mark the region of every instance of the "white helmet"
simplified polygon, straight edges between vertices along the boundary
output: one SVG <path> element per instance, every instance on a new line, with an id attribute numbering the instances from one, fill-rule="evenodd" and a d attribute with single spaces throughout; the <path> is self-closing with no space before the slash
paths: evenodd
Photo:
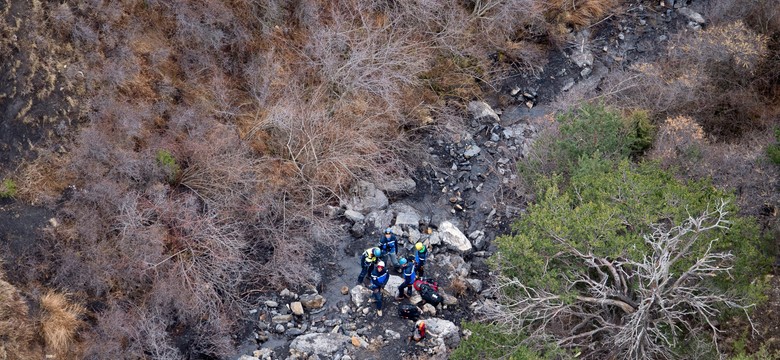
<path id="1" fill-rule="evenodd" d="M 377 264 L 376 266 L 379 267 L 383 268 L 385 267 L 385 263 L 384 262 L 380 260 Z"/>

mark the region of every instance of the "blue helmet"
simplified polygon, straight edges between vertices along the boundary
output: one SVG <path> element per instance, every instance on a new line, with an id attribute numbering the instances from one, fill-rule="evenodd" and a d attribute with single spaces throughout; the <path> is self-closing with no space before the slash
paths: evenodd
<path id="1" fill-rule="evenodd" d="M 407 264 L 407 260 L 406 258 L 402 258 L 398 260 L 399 264 L 402 266 L 406 264 Z"/>
<path id="2" fill-rule="evenodd" d="M 381 250 L 378 248 L 374 248 L 373 250 L 373 254 L 376 258 L 377 257 L 381 256 Z"/>
<path id="3" fill-rule="evenodd" d="M 387 227 L 384 231 L 384 234 L 392 234 L 392 229 L 388 227 L 388 229 Z"/>

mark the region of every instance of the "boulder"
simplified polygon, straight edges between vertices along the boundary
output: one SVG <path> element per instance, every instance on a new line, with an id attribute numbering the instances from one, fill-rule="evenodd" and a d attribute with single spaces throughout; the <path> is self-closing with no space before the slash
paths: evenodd
<path id="1" fill-rule="evenodd" d="M 346 204 L 347 210 L 351 210 L 363 213 L 385 209 L 390 202 L 382 190 L 376 188 L 375 184 L 361 180 L 354 184 L 350 190 L 351 198 Z"/>
<path id="2" fill-rule="evenodd" d="M 701 25 L 705 24 L 706 22 L 702 15 L 686 7 L 682 7 L 677 10 L 680 14 L 684 16 L 691 21 L 692 21 Z"/>
<path id="3" fill-rule="evenodd" d="M 442 294 L 443 299 L 443 303 L 446 305 L 454 305 L 458 304 L 458 301 L 456 297 L 440 291 L 441 296 Z"/>
<path id="4" fill-rule="evenodd" d="M 355 222 L 350 229 L 350 233 L 353 237 L 358 238 L 362 238 L 365 233 L 365 223 L 361 221 L 357 222 Z"/>
<path id="5" fill-rule="evenodd" d="M 446 345 L 450 348 L 456 347 L 460 342 L 459 328 L 452 322 L 447 320 L 436 318 L 432 318 L 425 320 L 420 320 L 425 322 L 428 334 L 434 337 L 443 339 Z"/>
<path id="6" fill-rule="evenodd" d="M 570 58 L 578 67 L 582 68 L 589 67 L 593 65 L 594 57 L 591 51 L 585 48 L 580 51 L 581 48 L 577 48 L 572 54 Z"/>
<path id="7" fill-rule="evenodd" d="M 423 313 L 433 315 L 437 314 L 436 313 L 436 308 L 432 305 L 427 303 L 423 305 Z"/>
<path id="8" fill-rule="evenodd" d="M 370 228 L 378 229 L 382 230 L 392 223 L 394 216 L 393 212 L 389 210 L 381 210 L 377 211 L 374 211 L 368 214 L 365 221 L 366 225 Z"/>
<path id="9" fill-rule="evenodd" d="M 386 329 L 385 331 L 385 335 L 389 338 L 392 339 L 397 340 L 401 338 L 401 335 L 397 332 L 390 329 Z"/>
<path id="10" fill-rule="evenodd" d="M 444 221 L 439 226 L 439 235 L 442 242 L 452 249 L 462 253 L 466 253 L 472 250 L 472 245 L 468 239 L 455 225 L 448 221 Z"/>
<path id="11" fill-rule="evenodd" d="M 469 274 L 472 266 L 468 263 L 460 256 L 452 254 L 443 254 L 445 255 L 440 255 L 435 258 L 435 262 L 437 266 L 444 270 L 445 274 L 465 277 Z"/>
<path id="12" fill-rule="evenodd" d="M 356 307 L 360 307 L 366 304 L 372 293 L 370 290 L 362 285 L 357 285 L 351 289 L 350 292 L 352 302 L 354 303 Z"/>
<path id="13" fill-rule="evenodd" d="M 409 298 L 410 303 L 414 305 L 416 305 L 422 302 L 422 297 L 418 294 L 416 294 Z"/>
<path id="14" fill-rule="evenodd" d="M 354 223 L 355 222 L 362 222 L 365 218 L 365 217 L 362 213 L 352 210 L 347 210 L 344 212 L 344 216 L 349 220 Z"/>
<path id="15" fill-rule="evenodd" d="M 479 121 L 483 121 L 491 123 L 496 122 L 500 122 L 500 119 L 497 113 L 493 110 L 491 106 L 484 102 L 480 101 L 473 101 L 468 104 L 468 109 L 474 119 Z"/>
<path id="16" fill-rule="evenodd" d="M 394 179 L 389 181 L 378 183 L 377 187 L 388 195 L 394 197 L 399 197 L 413 194 L 416 190 L 416 182 L 412 178 L 408 177 L 400 177 L 402 178 Z"/>
<path id="17" fill-rule="evenodd" d="M 302 305 L 301 302 L 293 302 L 290 304 L 290 308 L 293 314 L 299 316 L 304 314 L 304 310 Z"/>
<path id="18" fill-rule="evenodd" d="M 473 291 L 477 293 L 481 292 L 482 288 L 482 281 L 478 279 L 472 279 L 468 278 L 470 279 L 466 279 L 466 281 L 469 285 L 469 286 Z"/>
<path id="19" fill-rule="evenodd" d="M 306 294 L 300 296 L 300 301 L 303 306 L 307 309 L 318 309 L 323 307 L 327 300 L 322 296 L 318 294 Z"/>
<path id="20" fill-rule="evenodd" d="M 420 214 L 416 210 L 412 209 L 409 211 L 399 212 L 396 217 L 395 225 L 403 228 L 412 229 L 416 229 L 419 227 L 419 223 L 421 218 Z"/>
<path id="21" fill-rule="evenodd" d="M 430 245 L 440 245 L 442 242 L 442 238 L 437 230 L 429 236 L 427 244 Z"/>
<path id="22" fill-rule="evenodd" d="M 402 277 L 394 275 L 390 275 L 388 282 L 384 288 L 384 291 L 394 298 L 398 296 L 398 286 L 400 286 L 404 281 Z"/>
<path id="23" fill-rule="evenodd" d="M 351 338 L 345 335 L 334 333 L 312 333 L 296 337 L 290 344 L 290 353 L 309 354 L 327 356 L 331 356 L 338 352 L 342 351 L 349 342 L 350 342 Z"/>

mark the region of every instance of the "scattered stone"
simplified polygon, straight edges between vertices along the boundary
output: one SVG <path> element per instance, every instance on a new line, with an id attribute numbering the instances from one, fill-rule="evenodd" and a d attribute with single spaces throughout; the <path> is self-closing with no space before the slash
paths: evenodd
<path id="1" fill-rule="evenodd" d="M 701 25 L 705 24 L 706 22 L 702 15 L 686 7 L 682 7 L 677 10 L 680 14 L 684 16 L 690 20 L 697 23 Z"/>
<path id="2" fill-rule="evenodd" d="M 386 285 L 383 290 L 388 293 L 390 296 L 394 298 L 398 296 L 398 286 L 400 286 L 404 281 L 402 277 L 394 275 L 390 275 L 390 276 Z"/>
<path id="3" fill-rule="evenodd" d="M 442 242 L 454 250 L 464 253 L 472 250 L 472 245 L 467 238 L 455 225 L 448 221 L 444 221 L 439 226 L 439 232 Z"/>
<path id="4" fill-rule="evenodd" d="M 437 314 L 436 313 L 436 308 L 432 305 L 427 303 L 423 305 L 423 313 L 433 315 Z"/>
<path id="5" fill-rule="evenodd" d="M 301 302 L 293 302 L 290 304 L 290 308 L 294 315 L 296 315 L 300 316 L 304 314 L 304 310 L 302 305 Z"/>
<path id="6" fill-rule="evenodd" d="M 272 318 L 272 322 L 277 324 L 286 323 L 292 320 L 292 315 L 288 314 L 283 314 L 285 315 L 277 315 Z"/>
<path id="7" fill-rule="evenodd" d="M 302 329 L 296 328 L 290 328 L 285 331 L 285 335 L 290 336 L 297 336 L 303 334 L 304 331 Z"/>
<path id="8" fill-rule="evenodd" d="M 561 90 L 561 91 L 565 91 L 564 92 L 569 90 L 574 86 L 575 82 L 575 81 L 573 78 L 569 78 L 564 84 Z"/>
<path id="9" fill-rule="evenodd" d="M 360 307 L 364 305 L 370 297 L 372 292 L 368 289 L 362 285 L 357 285 L 350 290 L 351 299 L 356 307 Z"/>
<path id="10" fill-rule="evenodd" d="M 390 329 L 386 329 L 385 331 L 385 335 L 389 338 L 396 340 L 400 339 L 401 335 L 397 332 Z"/>
<path id="11" fill-rule="evenodd" d="M 341 351 L 350 341 L 350 337 L 341 334 L 331 333 L 326 333 L 322 334 L 316 333 L 311 334 L 307 334 L 296 337 L 290 344 L 290 349 L 291 353 L 295 352 L 305 354 L 312 354 L 326 356 L 331 356 L 337 352 Z"/>
<path id="12" fill-rule="evenodd" d="M 238 360 L 260 360 L 259 357 L 246 355 L 242 355 Z"/>
<path id="13" fill-rule="evenodd" d="M 322 308 L 327 301 L 324 297 L 318 294 L 305 294 L 300 296 L 300 301 L 303 306 L 307 309 L 317 309 Z"/>
<path id="14" fill-rule="evenodd" d="M 362 222 L 365 218 L 365 216 L 359 212 L 352 210 L 347 209 L 349 210 L 345 210 L 344 215 L 347 219 L 354 223 L 357 222 Z"/>
<path id="15" fill-rule="evenodd" d="M 452 322 L 447 320 L 436 318 L 432 318 L 430 319 L 424 320 L 428 333 L 434 337 L 443 339 L 446 345 L 451 348 L 457 347 L 460 342 L 459 328 Z"/>
<path id="16" fill-rule="evenodd" d="M 582 68 L 589 67 L 593 65 L 594 57 L 590 50 L 586 48 L 581 51 L 578 51 L 582 49 L 579 49 L 572 54 L 570 58 L 578 67 Z"/>
<path id="17" fill-rule="evenodd" d="M 59 223 L 57 219 L 55 218 L 51 218 L 49 219 L 49 223 L 53 228 L 57 228 L 59 225 Z"/>
<path id="18" fill-rule="evenodd" d="M 278 307 L 278 302 L 270 300 L 264 302 L 265 305 L 270 308 L 274 308 Z"/>
<path id="19" fill-rule="evenodd" d="M 466 159 L 472 158 L 480 153 L 481 149 L 479 146 L 475 145 L 469 145 L 466 149 L 463 154 Z"/>
<path id="20" fill-rule="evenodd" d="M 591 74 L 592 70 L 593 69 L 589 67 L 585 67 L 587 68 L 582 69 L 580 73 L 581 77 L 585 78 Z"/>
<path id="21" fill-rule="evenodd" d="M 273 358 L 274 352 L 272 349 L 268 348 L 262 348 L 257 350 L 256 349 L 253 353 L 253 357 L 254 356 L 257 358 L 265 359 L 269 359 Z"/>
<path id="22" fill-rule="evenodd" d="M 299 296 L 295 293 L 290 291 L 289 289 L 285 288 L 280 292 L 280 296 L 283 297 L 296 298 Z"/>
<path id="23" fill-rule="evenodd" d="M 363 348 L 364 348 L 368 347 L 368 343 L 363 337 L 359 336 L 352 336 L 351 338 L 351 342 L 354 347 Z"/>
<path id="24" fill-rule="evenodd" d="M 471 114 L 475 120 L 482 120 L 488 122 L 500 122 L 500 119 L 497 113 L 493 110 L 491 106 L 484 102 L 480 101 L 473 101 L 468 104 L 468 109 Z"/>
<path id="25" fill-rule="evenodd" d="M 348 286 L 344 285 L 345 286 L 342 286 L 340 290 L 342 295 L 346 295 L 349 294 L 349 290 L 350 290 Z"/>
<path id="26" fill-rule="evenodd" d="M 458 302 L 457 298 L 453 296 L 446 293 L 440 291 L 440 293 L 444 299 L 443 303 L 446 305 L 456 305 Z"/>
<path id="27" fill-rule="evenodd" d="M 275 331 L 278 333 L 282 333 L 286 330 L 285 329 L 284 325 L 280 324 L 278 324 L 277 326 L 276 324 Z"/>
<path id="28" fill-rule="evenodd" d="M 481 292 L 482 288 L 482 281 L 478 279 L 469 279 L 471 278 L 467 279 L 466 280 L 472 290 L 477 293 Z"/>

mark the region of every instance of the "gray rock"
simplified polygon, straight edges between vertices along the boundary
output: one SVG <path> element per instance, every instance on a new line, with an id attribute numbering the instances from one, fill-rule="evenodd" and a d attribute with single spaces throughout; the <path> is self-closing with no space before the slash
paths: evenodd
<path id="1" fill-rule="evenodd" d="M 379 211 L 374 211 L 370 213 L 366 216 L 366 226 L 376 229 L 383 229 L 393 222 L 394 214 L 391 210 L 381 210 Z"/>
<path id="2" fill-rule="evenodd" d="M 478 279 L 466 279 L 467 282 L 472 290 L 477 293 L 481 292 L 482 288 L 482 281 Z"/>
<path id="3" fill-rule="evenodd" d="M 389 276 L 388 282 L 384 288 L 384 291 L 394 298 L 398 296 L 398 286 L 399 286 L 405 281 L 400 276 L 392 275 Z"/>
<path id="4" fill-rule="evenodd" d="M 573 78 L 569 78 L 564 84 L 561 90 L 561 91 L 565 91 L 564 92 L 569 90 L 575 85 L 575 81 Z"/>
<path id="5" fill-rule="evenodd" d="M 327 300 L 322 296 L 318 294 L 306 294 L 300 296 L 300 301 L 304 308 L 309 309 L 318 309 L 323 307 Z"/>
<path id="6" fill-rule="evenodd" d="M 395 225 L 398 226 L 417 229 L 419 227 L 419 223 L 421 218 L 420 214 L 415 210 L 413 211 L 399 212 L 397 216 L 396 215 Z"/>
<path id="7" fill-rule="evenodd" d="M 384 209 L 388 206 L 389 201 L 383 191 L 379 189 L 372 183 L 361 180 L 354 184 L 350 190 L 351 197 L 346 206 L 348 210 L 350 209 L 359 212 L 364 213 Z"/>
<path id="8" fill-rule="evenodd" d="M 450 348 L 458 347 L 457 346 L 460 342 L 459 328 L 452 322 L 447 320 L 436 318 L 433 318 L 424 320 L 428 334 L 434 337 L 443 339 L 445 344 Z"/>
<path id="9" fill-rule="evenodd" d="M 469 274 L 471 265 L 465 261 L 462 257 L 454 254 L 443 254 L 445 255 L 440 255 L 435 258 L 434 261 L 446 274 L 450 274 L 457 275 L 464 277 Z"/>
<path id="10" fill-rule="evenodd" d="M 582 69 L 580 73 L 581 77 L 585 78 L 586 77 L 591 74 L 592 70 L 592 68 L 591 67 L 587 67 L 583 69 Z"/>
<path id="11" fill-rule="evenodd" d="M 480 101 L 473 101 L 468 104 L 468 110 L 472 115 L 473 119 L 480 121 L 491 122 L 500 122 L 500 119 L 497 113 L 493 110 L 491 106 L 484 102 Z"/>
<path id="12" fill-rule="evenodd" d="M 412 194 L 416 191 L 416 182 L 412 178 L 408 177 L 401 177 L 403 178 L 395 179 L 377 184 L 377 187 L 382 190 L 388 195 L 394 197 L 399 197 Z"/>
<path id="13" fill-rule="evenodd" d="M 458 304 L 458 302 L 457 298 L 442 291 L 440 291 L 441 296 L 442 294 L 443 299 L 443 303 L 446 305 L 454 305 Z"/>
<path id="14" fill-rule="evenodd" d="M 680 14 L 684 16 L 690 20 L 699 24 L 705 24 L 706 22 L 702 15 L 686 7 L 682 7 L 677 10 Z"/>
<path id="15" fill-rule="evenodd" d="M 480 230 L 477 230 L 468 235 L 472 242 L 473 245 L 476 250 L 483 250 L 486 246 L 487 245 L 486 236 L 484 232 Z"/>
<path id="16" fill-rule="evenodd" d="M 352 210 L 347 210 L 344 212 L 344 216 L 349 220 L 354 223 L 357 222 L 362 222 L 365 218 L 365 217 L 362 213 Z"/>
<path id="17" fill-rule="evenodd" d="M 278 333 L 282 333 L 286 330 L 285 329 L 284 325 L 280 324 L 277 324 L 275 328 L 275 331 Z"/>
<path id="18" fill-rule="evenodd" d="M 280 296 L 285 297 L 296 298 L 299 296 L 295 293 L 290 291 L 289 289 L 285 288 L 280 292 Z"/>
<path id="19" fill-rule="evenodd" d="M 260 348 L 262 349 L 255 350 L 253 353 L 254 356 L 261 359 L 265 360 L 269 359 L 269 360 L 273 358 L 274 352 L 272 349 L 268 348 Z"/>
<path id="20" fill-rule="evenodd" d="M 578 67 L 582 68 L 589 67 L 593 65 L 594 57 L 592 53 L 589 49 L 585 48 L 577 48 L 570 57 L 570 58 Z"/>
<path id="21" fill-rule="evenodd" d="M 416 294 L 409 298 L 410 303 L 414 305 L 416 305 L 422 302 L 422 299 L 420 295 L 418 294 Z"/>
<path id="22" fill-rule="evenodd" d="M 351 340 L 348 336 L 336 333 L 325 333 L 323 334 L 317 333 L 307 334 L 296 337 L 290 344 L 290 353 L 322 355 L 323 356 L 331 356 L 340 351 L 342 351 Z"/>
<path id="23" fill-rule="evenodd" d="M 290 304 L 290 308 L 293 314 L 296 315 L 300 316 L 304 314 L 304 310 L 302 305 L 301 302 L 293 302 Z"/>
<path id="24" fill-rule="evenodd" d="M 272 318 L 272 322 L 277 324 L 286 323 L 292 320 L 292 315 L 288 314 L 284 314 L 286 315 L 279 315 L 275 316 Z"/>
<path id="25" fill-rule="evenodd" d="M 479 146 L 475 145 L 469 145 L 465 150 L 463 154 L 466 159 L 468 159 L 478 155 L 480 153 L 481 149 Z"/>
<path id="26" fill-rule="evenodd" d="M 410 243 L 415 243 L 421 239 L 421 233 L 415 228 L 411 228 L 411 227 L 407 230 L 408 238 Z"/>
<path id="27" fill-rule="evenodd" d="M 264 302 L 265 305 L 270 308 L 274 308 L 278 307 L 278 302 L 270 300 Z"/>
<path id="28" fill-rule="evenodd" d="M 401 335 L 397 332 L 390 329 L 386 329 L 385 331 L 385 335 L 389 338 L 397 340 L 400 339 Z"/>
<path id="29" fill-rule="evenodd" d="M 362 238 L 365 233 L 365 223 L 361 221 L 359 222 L 355 222 L 350 228 L 350 233 L 353 237 L 358 238 Z"/>
<path id="30" fill-rule="evenodd" d="M 436 308 L 432 305 L 427 303 L 423 305 L 423 313 L 433 315 L 437 314 L 436 313 Z"/>
<path id="31" fill-rule="evenodd" d="M 290 336 L 297 336 L 303 334 L 304 331 L 302 329 L 296 328 L 290 328 L 285 331 L 285 335 Z"/>
<path id="32" fill-rule="evenodd" d="M 495 133 L 491 133 L 490 141 L 497 142 L 501 139 L 499 135 Z"/>
<path id="33" fill-rule="evenodd" d="M 259 357 L 256 357 L 247 355 L 243 355 L 237 360 L 260 360 Z"/>
<path id="34" fill-rule="evenodd" d="M 465 253 L 471 251 L 473 247 L 472 246 L 468 239 L 455 225 L 448 221 L 444 221 L 439 226 L 439 234 L 442 242 L 452 249 L 461 253 Z"/>
<path id="35" fill-rule="evenodd" d="M 438 231 L 435 231 L 429 236 L 427 244 L 430 245 L 440 245 L 442 242 L 442 238 Z"/>
<path id="36" fill-rule="evenodd" d="M 356 307 L 360 307 L 367 303 L 368 300 L 372 293 L 371 291 L 362 285 L 357 285 L 351 289 L 350 292 L 351 299 L 353 303 Z"/>

